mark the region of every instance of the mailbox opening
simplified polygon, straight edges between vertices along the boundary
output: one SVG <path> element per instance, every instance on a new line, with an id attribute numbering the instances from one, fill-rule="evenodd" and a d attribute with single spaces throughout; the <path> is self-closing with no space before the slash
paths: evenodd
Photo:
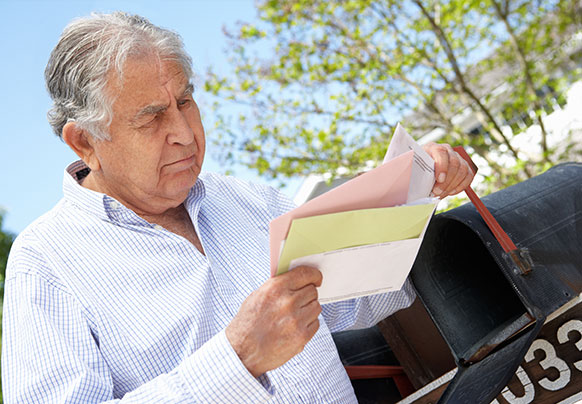
<path id="1" fill-rule="evenodd" d="M 443 214 L 434 218 L 427 232 L 412 273 L 413 281 L 425 306 L 451 350 L 457 362 L 462 364 L 477 362 L 498 346 L 533 323 L 534 319 L 527 311 L 516 292 L 478 234 L 468 226 L 457 220 L 448 218 Z"/>

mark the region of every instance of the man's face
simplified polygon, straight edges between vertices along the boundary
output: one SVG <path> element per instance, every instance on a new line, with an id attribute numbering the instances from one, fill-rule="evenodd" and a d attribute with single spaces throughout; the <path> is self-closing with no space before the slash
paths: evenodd
<path id="1" fill-rule="evenodd" d="M 159 214 L 182 203 L 199 175 L 204 157 L 205 145 L 204 132 L 198 108 L 192 97 L 192 89 L 179 64 L 172 62 L 158 62 L 157 58 L 129 59 L 125 66 L 123 84 L 119 85 L 116 78 L 112 79 L 106 90 L 114 96 L 113 119 L 109 128 L 111 140 L 94 143 L 94 148 L 101 167 L 100 172 L 95 174 L 101 191 L 116 198 L 139 214 Z"/>

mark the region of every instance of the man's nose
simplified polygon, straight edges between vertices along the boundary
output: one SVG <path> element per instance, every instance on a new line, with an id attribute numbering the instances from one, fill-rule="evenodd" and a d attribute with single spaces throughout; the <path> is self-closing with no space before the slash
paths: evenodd
<path id="1" fill-rule="evenodd" d="M 183 112 L 175 106 L 167 110 L 167 142 L 170 144 L 175 144 L 190 145 L 194 140 L 194 133 Z"/>

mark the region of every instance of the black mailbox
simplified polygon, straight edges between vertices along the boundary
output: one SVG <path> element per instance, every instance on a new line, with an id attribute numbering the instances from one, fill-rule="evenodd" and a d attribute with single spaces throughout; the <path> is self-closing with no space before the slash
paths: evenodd
<path id="1" fill-rule="evenodd" d="M 484 203 L 531 265 L 531 272 L 524 274 L 503 250 L 473 205 L 469 204 L 435 216 L 431 222 L 413 268 L 411 276 L 420 298 L 450 348 L 458 367 L 456 375 L 438 403 L 489 403 L 502 389 L 516 370 L 548 315 L 577 296 L 582 292 L 582 164 L 566 163 L 554 167 L 543 174 L 483 198 Z"/>

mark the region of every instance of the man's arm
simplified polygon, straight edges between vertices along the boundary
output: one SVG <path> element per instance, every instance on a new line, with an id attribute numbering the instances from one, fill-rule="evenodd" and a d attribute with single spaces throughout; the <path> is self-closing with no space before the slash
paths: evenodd
<path id="1" fill-rule="evenodd" d="M 264 402 L 273 396 L 268 379 L 263 376 L 257 379 L 247 370 L 230 344 L 224 331 L 217 334 L 168 373 L 163 374 L 136 388 L 121 397 L 111 373 L 107 363 L 101 353 L 100 345 L 107 339 L 92 327 L 84 309 L 78 300 L 53 278 L 49 277 L 50 270 L 40 255 L 16 242 L 8 267 L 8 276 L 5 285 L 2 368 L 4 399 L 7 404 L 29 402 L 57 403 L 66 402 L 92 403 L 109 402 L 131 403 L 216 402 Z"/>
<path id="2" fill-rule="evenodd" d="M 318 317 L 321 312 L 321 307 L 317 299 L 317 287 L 321 285 L 322 277 L 319 270 L 308 267 L 298 267 L 282 275 L 270 279 L 245 300 L 236 316 L 226 329 L 226 335 L 243 363 L 255 377 L 282 365 L 299 353 L 319 329 Z"/>

